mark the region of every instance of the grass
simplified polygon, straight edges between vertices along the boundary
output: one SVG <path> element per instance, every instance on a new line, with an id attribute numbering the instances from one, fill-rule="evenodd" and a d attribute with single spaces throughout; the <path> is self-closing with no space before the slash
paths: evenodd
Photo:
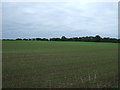
<path id="1" fill-rule="evenodd" d="M 65 42 L 59 41 L 61 42 L 49 41 L 3 41 L 3 49 L 2 54 L 3 52 L 2 63 L 3 73 L 2 78 L 2 82 L 3 88 L 112 88 L 112 87 L 116 88 L 118 87 L 117 82 L 118 84 L 118 44 L 116 43 L 105 43 L 85 42 Z"/>

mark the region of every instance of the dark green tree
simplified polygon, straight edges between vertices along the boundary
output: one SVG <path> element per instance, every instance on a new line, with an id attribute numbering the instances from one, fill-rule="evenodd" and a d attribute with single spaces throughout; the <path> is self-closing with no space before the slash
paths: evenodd
<path id="1" fill-rule="evenodd" d="M 95 42 L 99 42 L 103 39 L 98 35 L 96 35 L 94 39 Z"/>
<path id="2" fill-rule="evenodd" d="M 68 39 L 64 36 L 62 36 L 61 39 L 62 41 L 66 41 Z"/>
<path id="3" fill-rule="evenodd" d="M 17 38 L 16 40 L 23 40 L 21 38 Z"/>

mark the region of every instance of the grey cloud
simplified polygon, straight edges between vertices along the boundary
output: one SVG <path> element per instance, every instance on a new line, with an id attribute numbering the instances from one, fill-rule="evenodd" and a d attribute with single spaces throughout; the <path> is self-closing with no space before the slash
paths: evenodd
<path id="1" fill-rule="evenodd" d="M 112 3 L 106 2 L 100 3 L 71 3 L 66 2 L 61 3 L 55 2 L 44 3 L 46 2 L 40 3 L 27 3 L 23 2 L 25 3 L 4 3 L 3 6 L 3 38 L 8 38 L 27 37 L 45 37 L 49 38 L 50 37 L 54 37 L 58 36 L 65 35 L 69 37 L 78 36 L 82 36 L 100 34 L 101 36 L 118 37 L 117 34 L 117 3 Z"/>

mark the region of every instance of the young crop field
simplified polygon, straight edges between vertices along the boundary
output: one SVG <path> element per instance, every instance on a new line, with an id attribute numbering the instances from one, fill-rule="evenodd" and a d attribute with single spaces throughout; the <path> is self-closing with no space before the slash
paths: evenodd
<path id="1" fill-rule="evenodd" d="M 49 41 L 3 41 L 2 43 L 3 47 L 2 54 L 2 84 L 3 88 L 117 88 L 118 86 L 118 44 L 116 43 L 107 43 L 87 42 L 79 42 Z"/>

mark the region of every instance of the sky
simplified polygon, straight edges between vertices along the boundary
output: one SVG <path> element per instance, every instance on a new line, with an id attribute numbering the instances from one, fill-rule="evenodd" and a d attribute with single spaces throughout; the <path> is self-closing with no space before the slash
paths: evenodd
<path id="1" fill-rule="evenodd" d="M 17 38 L 34 38 L 38 37 L 43 38 L 62 37 L 60 36 L 73 37 L 91 36 L 100 35 L 101 37 L 105 37 L 118 38 L 118 9 L 117 2 L 4 2 L 2 5 L 2 38 L 8 38 L 12 39 Z"/>

